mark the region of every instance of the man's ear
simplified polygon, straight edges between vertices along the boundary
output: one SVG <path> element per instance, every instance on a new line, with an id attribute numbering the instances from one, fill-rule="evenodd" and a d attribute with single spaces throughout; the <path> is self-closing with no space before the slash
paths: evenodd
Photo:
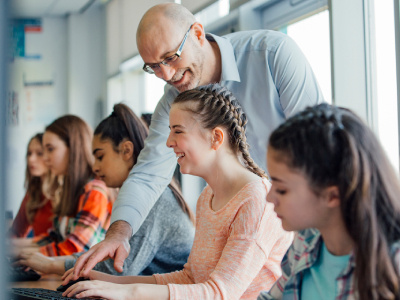
<path id="1" fill-rule="evenodd" d="M 217 127 L 212 130 L 212 141 L 211 145 L 212 149 L 217 150 L 223 144 L 224 138 L 224 132 L 221 127 Z"/>
<path id="2" fill-rule="evenodd" d="M 325 189 L 323 194 L 327 201 L 327 206 L 331 208 L 338 207 L 340 206 L 340 195 L 339 190 L 337 186 L 330 186 Z"/>
<path id="3" fill-rule="evenodd" d="M 122 158 L 126 161 L 130 160 L 131 159 L 133 155 L 134 147 L 133 143 L 130 141 L 123 141 L 120 147 L 120 152 L 122 156 Z"/>
<path id="4" fill-rule="evenodd" d="M 205 32 L 202 24 L 197 22 L 195 22 L 192 27 L 192 29 L 196 38 L 199 42 L 201 46 L 204 44 L 205 40 Z"/>

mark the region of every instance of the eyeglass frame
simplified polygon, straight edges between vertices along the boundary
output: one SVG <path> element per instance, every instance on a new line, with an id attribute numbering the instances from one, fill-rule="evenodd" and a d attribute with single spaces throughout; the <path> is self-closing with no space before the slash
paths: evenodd
<path id="1" fill-rule="evenodd" d="M 150 64 L 144 63 L 142 70 L 150 74 L 155 74 L 155 73 L 154 69 L 150 66 L 153 66 L 159 68 L 161 64 L 165 66 L 166 66 L 170 67 L 170 63 L 176 62 L 175 61 L 179 58 L 181 58 L 181 53 L 182 55 L 183 48 L 191 29 L 194 24 L 194 22 L 189 28 L 186 33 L 177 51 L 172 55 L 167 57 L 159 63 Z"/>

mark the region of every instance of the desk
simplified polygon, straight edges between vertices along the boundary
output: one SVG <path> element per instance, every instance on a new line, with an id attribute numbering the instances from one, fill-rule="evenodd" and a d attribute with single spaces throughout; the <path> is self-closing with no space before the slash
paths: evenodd
<path id="1" fill-rule="evenodd" d="M 33 281 L 13 282 L 11 283 L 11 287 L 16 288 L 40 288 L 47 289 L 56 290 L 56 288 L 62 284 L 61 276 L 57 275 L 42 275 L 42 277 L 37 281 Z"/>

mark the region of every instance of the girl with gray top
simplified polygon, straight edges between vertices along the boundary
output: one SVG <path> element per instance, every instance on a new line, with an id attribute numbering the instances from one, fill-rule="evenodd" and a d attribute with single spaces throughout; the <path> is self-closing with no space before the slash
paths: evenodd
<path id="1" fill-rule="evenodd" d="M 174 180 L 165 190 L 160 197 L 137 233 L 131 237 L 129 242 L 131 251 L 126 261 L 122 273 L 117 273 L 113 266 L 114 262 L 110 259 L 97 264 L 95 270 L 116 275 L 151 275 L 155 273 L 165 273 L 182 269 L 188 258 L 194 238 L 194 218 L 193 214 L 183 198 Z M 147 129 L 136 115 L 125 104 L 116 104 L 112 114 L 101 122 L 95 130 L 92 147 L 95 158 L 93 169 L 97 176 L 105 182 L 108 187 L 119 188 L 127 177 L 144 145 L 144 141 L 148 133 Z M 62 275 L 65 271 L 73 267 L 76 260 L 82 253 L 74 256 L 65 256 L 54 258 L 46 257 L 37 253 L 23 257 L 20 263 L 42 273 L 54 273 Z"/>

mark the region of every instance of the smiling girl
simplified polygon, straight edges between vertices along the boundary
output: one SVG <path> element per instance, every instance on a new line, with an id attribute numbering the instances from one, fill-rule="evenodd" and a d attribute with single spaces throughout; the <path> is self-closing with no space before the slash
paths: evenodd
<path id="1" fill-rule="evenodd" d="M 54 212 L 56 216 L 53 223 L 53 231 L 33 239 L 30 246 L 15 250 L 17 254 L 35 252 L 40 252 L 45 255 L 50 256 L 68 255 L 88 249 L 92 245 L 102 240 L 109 225 L 112 205 L 112 200 L 103 181 L 94 179 L 94 174 L 92 170 L 93 158 L 91 151 L 92 130 L 79 116 L 67 115 L 57 119 L 46 128 L 43 136 L 44 154 L 45 161 L 52 173 L 60 179 L 57 189 L 54 193 Z"/>
<path id="2" fill-rule="evenodd" d="M 279 264 L 292 239 L 291 234 L 284 231 L 279 220 L 273 212 L 273 206 L 267 203 L 266 198 L 269 186 L 265 173 L 254 163 L 249 154 L 245 135 L 246 117 L 234 96 L 225 88 L 215 84 L 181 93 L 175 100 L 170 110 L 170 125 L 171 131 L 166 145 L 176 152 L 182 172 L 203 177 L 208 184 L 197 201 L 195 240 L 187 263 L 182 271 L 166 274 L 158 274 L 151 276 L 137 276 L 117 277 L 91 271 L 90 276 L 91 281 L 81 282 L 70 287 L 63 295 L 81 297 L 98 296 L 112 299 L 254 299 L 261 290 L 270 288 L 280 274 Z M 64 275 L 65 284 L 74 274 L 70 271 Z M 102 282 L 93 279 L 105 280 L 113 283 Z"/>
<path id="3" fill-rule="evenodd" d="M 282 262 L 283 275 L 269 292 L 263 292 L 258 299 L 363 299 L 400 299 L 400 204 L 399 200 L 400 190 L 399 179 L 378 141 L 370 129 L 351 111 L 326 104 L 322 104 L 315 107 L 309 108 L 288 120 L 271 134 L 269 144 L 267 158 L 269 172 L 272 180 L 272 188 L 268 196 L 269 201 L 274 204 L 277 215 L 281 218 L 284 229 L 298 231 L 294 241 Z"/>

